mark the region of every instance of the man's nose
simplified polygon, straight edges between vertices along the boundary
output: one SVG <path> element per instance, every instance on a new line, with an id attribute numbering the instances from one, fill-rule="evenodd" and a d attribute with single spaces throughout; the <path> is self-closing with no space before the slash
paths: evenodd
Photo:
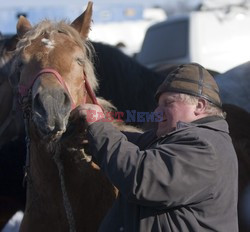
<path id="1" fill-rule="evenodd" d="M 164 111 L 162 107 L 160 106 L 158 106 L 155 110 L 154 112 L 157 113 L 163 113 Z"/>

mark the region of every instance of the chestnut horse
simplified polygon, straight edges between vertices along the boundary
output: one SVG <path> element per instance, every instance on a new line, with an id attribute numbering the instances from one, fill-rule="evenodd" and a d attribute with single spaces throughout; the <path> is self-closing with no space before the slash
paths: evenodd
<path id="1" fill-rule="evenodd" d="M 70 25 L 65 22 L 54 22 L 46 20 L 33 27 L 26 18 L 20 17 L 17 26 L 17 33 L 20 39 L 17 45 L 13 71 L 19 70 L 11 76 L 14 83 L 19 79 L 19 88 L 24 116 L 27 135 L 29 139 L 27 143 L 26 171 L 27 187 L 27 199 L 25 211 L 20 231 L 97 231 L 102 219 L 111 205 L 116 195 L 116 190 L 95 165 L 90 161 L 83 151 L 84 143 L 84 122 L 71 121 L 70 114 L 72 110 L 80 104 L 89 103 L 98 104 L 93 91 L 98 87 L 91 62 L 87 39 L 90 27 L 93 3 L 89 2 L 86 11 L 81 15 Z"/>

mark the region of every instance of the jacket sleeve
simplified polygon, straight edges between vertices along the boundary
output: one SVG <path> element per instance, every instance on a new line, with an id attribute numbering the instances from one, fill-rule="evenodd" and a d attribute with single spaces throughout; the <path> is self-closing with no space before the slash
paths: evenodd
<path id="1" fill-rule="evenodd" d="M 153 130 L 148 130 L 143 133 L 135 132 L 122 131 L 122 132 L 126 137 L 128 141 L 136 145 L 141 149 L 146 145 L 144 144 L 149 144 L 155 137 L 155 131 Z"/>
<path id="2" fill-rule="evenodd" d="M 112 183 L 118 188 L 122 195 L 132 202 L 146 206 L 158 207 L 160 209 L 170 208 L 197 202 L 208 199 L 213 197 L 213 187 L 216 176 L 216 156 L 211 146 L 197 137 L 188 135 L 179 138 L 173 143 L 166 143 L 160 144 L 145 150 L 140 150 L 139 147 L 127 140 L 126 136 L 114 128 L 110 123 L 96 122 L 91 125 L 88 130 L 88 136 L 90 144 L 90 149 L 98 164 Z"/>
<path id="3" fill-rule="evenodd" d="M 142 134 L 143 133 L 133 132 L 122 131 L 122 132 L 126 137 L 128 141 L 134 144 L 138 144 L 140 138 Z"/>

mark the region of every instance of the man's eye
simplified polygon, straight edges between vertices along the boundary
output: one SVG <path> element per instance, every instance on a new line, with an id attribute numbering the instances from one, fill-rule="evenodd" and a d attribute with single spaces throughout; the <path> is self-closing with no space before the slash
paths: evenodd
<path id="1" fill-rule="evenodd" d="M 165 104 L 165 106 L 171 105 L 174 101 L 166 101 Z"/>

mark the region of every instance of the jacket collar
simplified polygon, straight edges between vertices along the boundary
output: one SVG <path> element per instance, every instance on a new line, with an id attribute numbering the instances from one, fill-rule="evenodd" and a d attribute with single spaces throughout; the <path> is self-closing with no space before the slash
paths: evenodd
<path id="1" fill-rule="evenodd" d="M 216 131 L 220 131 L 225 133 L 229 133 L 229 129 L 226 120 L 221 117 L 215 116 L 209 116 L 192 122 L 190 123 L 183 122 L 181 121 L 177 122 L 177 125 L 176 130 L 173 131 L 165 135 L 161 136 L 162 137 L 168 136 L 176 133 L 182 130 L 184 130 L 193 127 L 197 127 L 211 129 Z"/>
<path id="2" fill-rule="evenodd" d="M 194 121 L 190 123 L 187 123 L 179 121 L 177 124 L 177 126 L 176 131 L 182 129 L 189 127 L 199 127 L 211 129 L 218 131 L 225 132 L 225 133 L 229 133 L 228 125 L 226 121 L 223 118 L 219 117 L 208 117 Z"/>

